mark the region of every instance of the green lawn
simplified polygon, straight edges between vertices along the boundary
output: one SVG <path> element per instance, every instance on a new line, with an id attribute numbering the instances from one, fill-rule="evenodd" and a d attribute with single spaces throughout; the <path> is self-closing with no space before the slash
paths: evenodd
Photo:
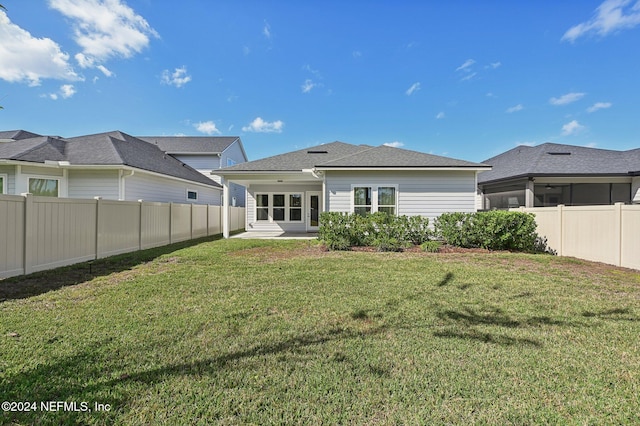
<path id="1" fill-rule="evenodd" d="M 247 240 L 232 239 L 169 247 L 110 259 L 16 279 L 0 280 L 0 395 L 3 401 L 37 402 L 36 412 L 0 412 L 0 423 L 37 424 L 501 424 L 640 424 L 640 272 L 554 256 L 501 253 L 399 253 L 323 252 L 315 242 Z M 41 401 L 74 401 L 77 410 L 42 411 Z M 103 409 L 95 412 L 95 403 L 103 404 Z"/>

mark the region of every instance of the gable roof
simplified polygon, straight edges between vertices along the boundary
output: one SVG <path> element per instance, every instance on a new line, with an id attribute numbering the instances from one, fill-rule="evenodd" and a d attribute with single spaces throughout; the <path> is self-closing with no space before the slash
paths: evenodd
<path id="1" fill-rule="evenodd" d="M 546 143 L 536 146 L 519 146 L 483 162 L 493 166 L 492 170 L 481 174 L 478 179 L 479 183 L 487 183 L 501 180 L 540 176 L 596 176 L 601 175 L 616 176 L 627 176 L 635 170 L 640 170 L 640 148 L 626 151 L 618 151 L 551 143 Z"/>
<path id="2" fill-rule="evenodd" d="M 331 143 L 320 145 L 220 169 L 216 173 L 224 174 L 228 172 L 276 172 L 309 170 L 314 168 L 322 170 L 355 168 L 360 169 L 417 168 L 461 167 L 470 168 L 489 168 L 484 164 L 475 163 L 386 146 L 353 145 L 337 141 Z"/>
<path id="3" fill-rule="evenodd" d="M 0 140 L 19 140 L 23 139 L 37 137 L 42 135 L 40 135 L 22 130 L 13 130 L 11 131 L 0 131 Z"/>
<path id="4" fill-rule="evenodd" d="M 126 166 L 213 186 L 220 187 L 220 185 L 172 156 L 166 154 L 156 146 L 119 131 L 63 139 L 54 137 L 40 136 L 0 143 L 0 158 L 18 161 L 26 161 L 38 163 L 44 163 L 48 161 L 64 161 L 69 162 L 71 166 L 84 165 Z"/>
<path id="5" fill-rule="evenodd" d="M 225 151 L 231 145 L 240 139 L 238 136 L 223 137 L 193 136 L 138 136 L 138 138 L 149 143 L 157 145 L 161 150 L 170 154 L 219 154 Z"/>

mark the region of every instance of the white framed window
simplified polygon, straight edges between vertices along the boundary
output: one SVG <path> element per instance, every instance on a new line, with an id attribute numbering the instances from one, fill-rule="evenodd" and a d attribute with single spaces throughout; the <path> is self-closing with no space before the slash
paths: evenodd
<path id="1" fill-rule="evenodd" d="M 7 185 L 8 175 L 6 174 L 0 174 L 0 194 L 6 194 L 7 192 Z"/>
<path id="2" fill-rule="evenodd" d="M 284 193 L 258 193 L 255 195 L 256 205 L 256 221 L 281 222 L 303 222 L 303 193 Z"/>
<path id="3" fill-rule="evenodd" d="M 35 196 L 39 196 L 58 197 L 60 192 L 60 178 L 40 177 L 29 177 L 28 182 L 29 188 L 29 192 Z"/>
<path id="4" fill-rule="evenodd" d="M 197 201 L 198 199 L 198 192 L 194 190 L 189 190 L 188 188 L 186 197 L 188 201 Z"/>
<path id="5" fill-rule="evenodd" d="M 231 158 L 227 158 L 227 166 L 232 166 L 236 164 L 236 161 Z"/>
<path id="6" fill-rule="evenodd" d="M 353 184 L 351 194 L 352 212 L 360 215 L 364 215 L 368 213 L 383 212 L 394 215 L 397 213 L 398 189 L 397 185 L 389 184 L 380 184 L 376 185 L 366 184 Z"/>

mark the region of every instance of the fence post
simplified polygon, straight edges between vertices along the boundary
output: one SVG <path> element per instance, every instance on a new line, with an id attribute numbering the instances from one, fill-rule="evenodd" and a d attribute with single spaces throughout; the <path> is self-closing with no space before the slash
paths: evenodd
<path id="1" fill-rule="evenodd" d="M 33 252 L 36 245 L 35 240 L 35 231 L 34 227 L 35 223 L 34 214 L 33 195 L 30 193 L 24 193 L 20 194 L 24 197 L 24 240 L 23 267 L 23 271 L 25 275 L 29 274 L 33 272 L 34 257 Z"/>
<path id="2" fill-rule="evenodd" d="M 560 204 L 557 207 L 558 213 L 557 217 L 558 222 L 557 226 L 559 246 L 557 250 L 557 256 L 563 256 L 563 250 L 565 235 L 564 236 L 565 231 L 564 222 L 564 205 Z"/>
<path id="3" fill-rule="evenodd" d="M 99 254 L 100 244 L 100 224 L 101 216 L 100 211 L 102 207 L 102 197 L 98 196 L 94 197 L 94 199 L 96 202 L 96 206 L 95 229 L 95 257 L 96 259 L 100 258 Z"/>
<path id="4" fill-rule="evenodd" d="M 143 201 L 144 200 L 140 199 L 138 200 L 139 206 L 139 213 L 138 242 L 138 251 L 142 250 L 143 228 Z"/>
<path id="5" fill-rule="evenodd" d="M 172 244 L 173 242 L 173 202 L 170 202 L 169 205 L 170 210 L 169 221 L 169 244 Z"/>
<path id="6" fill-rule="evenodd" d="M 616 241 L 616 266 L 622 266 L 622 232 L 623 228 L 622 223 L 622 209 L 623 203 L 618 202 L 614 204 L 614 207 L 615 225 L 614 229 Z"/>

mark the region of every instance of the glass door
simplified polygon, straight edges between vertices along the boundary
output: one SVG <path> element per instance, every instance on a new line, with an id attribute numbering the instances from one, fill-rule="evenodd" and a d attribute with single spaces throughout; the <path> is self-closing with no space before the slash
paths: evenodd
<path id="1" fill-rule="evenodd" d="M 307 204 L 306 202 L 307 210 L 307 225 L 306 229 L 310 232 L 317 232 L 319 227 L 319 217 L 321 210 L 321 192 L 307 192 Z"/>

